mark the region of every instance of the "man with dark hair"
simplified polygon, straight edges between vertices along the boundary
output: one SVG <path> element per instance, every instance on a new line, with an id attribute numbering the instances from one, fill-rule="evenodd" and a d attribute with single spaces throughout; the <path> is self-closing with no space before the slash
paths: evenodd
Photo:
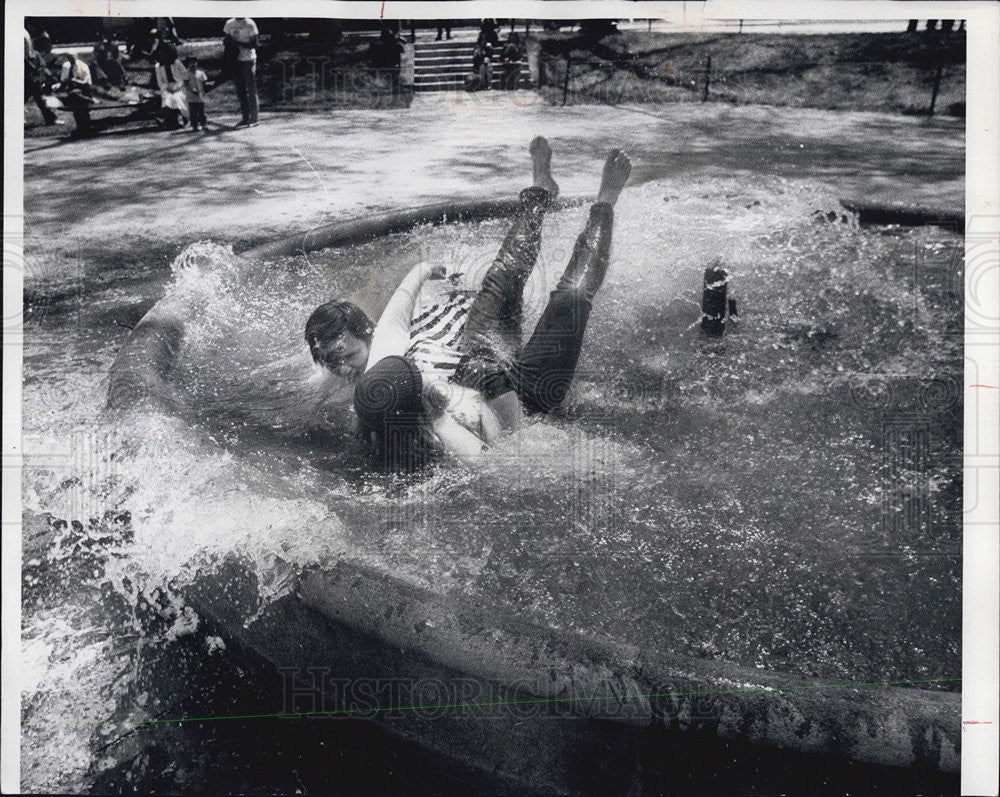
<path id="1" fill-rule="evenodd" d="M 304 335 L 314 362 L 332 373 L 351 379 L 363 373 L 368 357 L 374 325 L 365 312 L 354 303 L 344 300 L 335 300 L 326 303 L 314 310 L 307 321 Z"/>
<path id="2" fill-rule="evenodd" d="M 367 363 L 376 319 L 380 317 L 393 294 L 405 280 L 407 274 L 413 270 L 414 256 L 402 254 L 390 261 L 391 265 L 377 273 L 371 274 L 367 283 L 351 295 L 349 299 L 334 299 L 319 306 L 310 315 L 305 324 L 304 337 L 313 362 L 319 368 L 317 376 L 335 377 L 330 386 L 337 393 L 345 386 L 352 386 L 362 374 Z"/>

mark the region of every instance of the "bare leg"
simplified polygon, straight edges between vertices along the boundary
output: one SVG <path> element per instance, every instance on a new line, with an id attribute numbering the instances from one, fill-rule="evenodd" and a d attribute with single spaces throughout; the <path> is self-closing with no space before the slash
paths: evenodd
<path id="1" fill-rule="evenodd" d="M 529 146 L 529 150 L 532 160 L 534 185 L 546 189 L 553 200 L 558 194 L 559 189 L 551 174 L 551 159 L 552 151 L 548 142 L 544 137 L 538 136 L 533 139 Z"/>
<path id="2" fill-rule="evenodd" d="M 605 163 L 602 175 L 602 181 L 596 202 L 606 202 L 614 207 L 627 181 L 631 171 L 631 163 L 628 157 L 620 150 L 615 149 L 610 152 Z"/>

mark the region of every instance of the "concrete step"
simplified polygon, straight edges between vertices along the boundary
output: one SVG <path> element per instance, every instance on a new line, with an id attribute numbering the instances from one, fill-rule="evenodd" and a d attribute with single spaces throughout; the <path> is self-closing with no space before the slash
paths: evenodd
<path id="1" fill-rule="evenodd" d="M 414 91 L 453 91 L 464 90 L 464 77 L 456 79 L 443 79 L 422 83 L 414 83 Z M 499 89 L 499 81 L 494 79 L 493 84 L 495 89 Z"/>
<path id="2" fill-rule="evenodd" d="M 419 55 L 423 54 L 472 53 L 475 49 L 475 43 L 460 43 L 449 42 L 445 43 L 421 44 L 415 45 L 415 53 Z"/>
<path id="3" fill-rule="evenodd" d="M 415 66 L 432 66 L 436 64 L 447 65 L 459 63 L 472 63 L 472 56 L 459 55 L 457 56 L 429 57 L 423 57 L 417 56 L 415 59 Z M 496 58 L 493 59 L 496 63 Z"/>
<path id="4" fill-rule="evenodd" d="M 415 83 L 431 83 L 439 81 L 446 81 L 458 79 L 464 80 L 465 77 L 472 74 L 471 70 L 460 68 L 456 68 L 448 71 L 442 70 L 432 73 L 414 73 L 414 79 Z M 502 78 L 502 72 L 495 69 L 492 76 L 494 81 L 498 80 Z M 523 69 L 519 77 L 522 81 L 528 78 L 528 73 Z"/>
<path id="5" fill-rule="evenodd" d="M 461 79 L 444 79 L 423 83 L 415 83 L 413 87 L 415 92 L 456 91 L 464 91 L 464 77 Z M 522 79 L 517 89 L 530 89 L 530 85 L 525 77 Z M 495 76 L 492 84 L 494 91 L 501 91 L 499 79 Z"/>
<path id="6" fill-rule="evenodd" d="M 427 70 L 414 70 L 415 77 L 429 77 L 441 75 L 470 74 L 472 73 L 471 65 L 467 64 L 462 65 L 446 66 L 440 66 Z"/>
<path id="7" fill-rule="evenodd" d="M 440 40 L 442 41 L 431 40 L 417 41 L 414 46 L 419 49 L 447 49 L 451 47 L 474 47 L 479 37 L 472 37 L 456 38 L 454 37 L 450 40 Z"/>

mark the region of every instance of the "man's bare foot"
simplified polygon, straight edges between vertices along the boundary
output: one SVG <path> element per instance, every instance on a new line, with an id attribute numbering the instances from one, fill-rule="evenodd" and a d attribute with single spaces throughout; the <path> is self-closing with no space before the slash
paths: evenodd
<path id="1" fill-rule="evenodd" d="M 609 153 L 604 166 L 601 185 L 597 199 L 598 202 L 605 202 L 614 205 L 618 198 L 629 177 L 632 166 L 630 159 L 622 151 L 615 149 Z"/>
<path id="2" fill-rule="evenodd" d="M 529 149 L 532 158 L 534 185 L 546 189 L 553 198 L 557 197 L 559 189 L 550 172 L 552 151 L 548 142 L 543 136 L 537 136 L 530 142 Z"/>

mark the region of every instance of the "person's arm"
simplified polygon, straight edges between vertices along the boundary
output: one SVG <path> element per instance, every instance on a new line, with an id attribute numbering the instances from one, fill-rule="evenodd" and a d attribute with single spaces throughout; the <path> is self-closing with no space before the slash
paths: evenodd
<path id="1" fill-rule="evenodd" d="M 422 262 L 413 267 L 400 284 L 386 305 L 374 330 L 366 369 L 371 367 L 385 357 L 404 355 L 409 346 L 410 336 L 410 326 L 415 300 L 422 284 L 432 273 L 436 273 L 441 267 L 436 268 L 427 263 Z"/>
<path id="2" fill-rule="evenodd" d="M 398 287 L 413 267 L 423 261 L 423 253 L 416 247 L 391 253 L 387 258 L 388 264 L 385 269 L 372 270 L 365 284 L 349 297 L 349 301 L 358 306 L 375 323 L 381 317 L 386 306 Z"/>

